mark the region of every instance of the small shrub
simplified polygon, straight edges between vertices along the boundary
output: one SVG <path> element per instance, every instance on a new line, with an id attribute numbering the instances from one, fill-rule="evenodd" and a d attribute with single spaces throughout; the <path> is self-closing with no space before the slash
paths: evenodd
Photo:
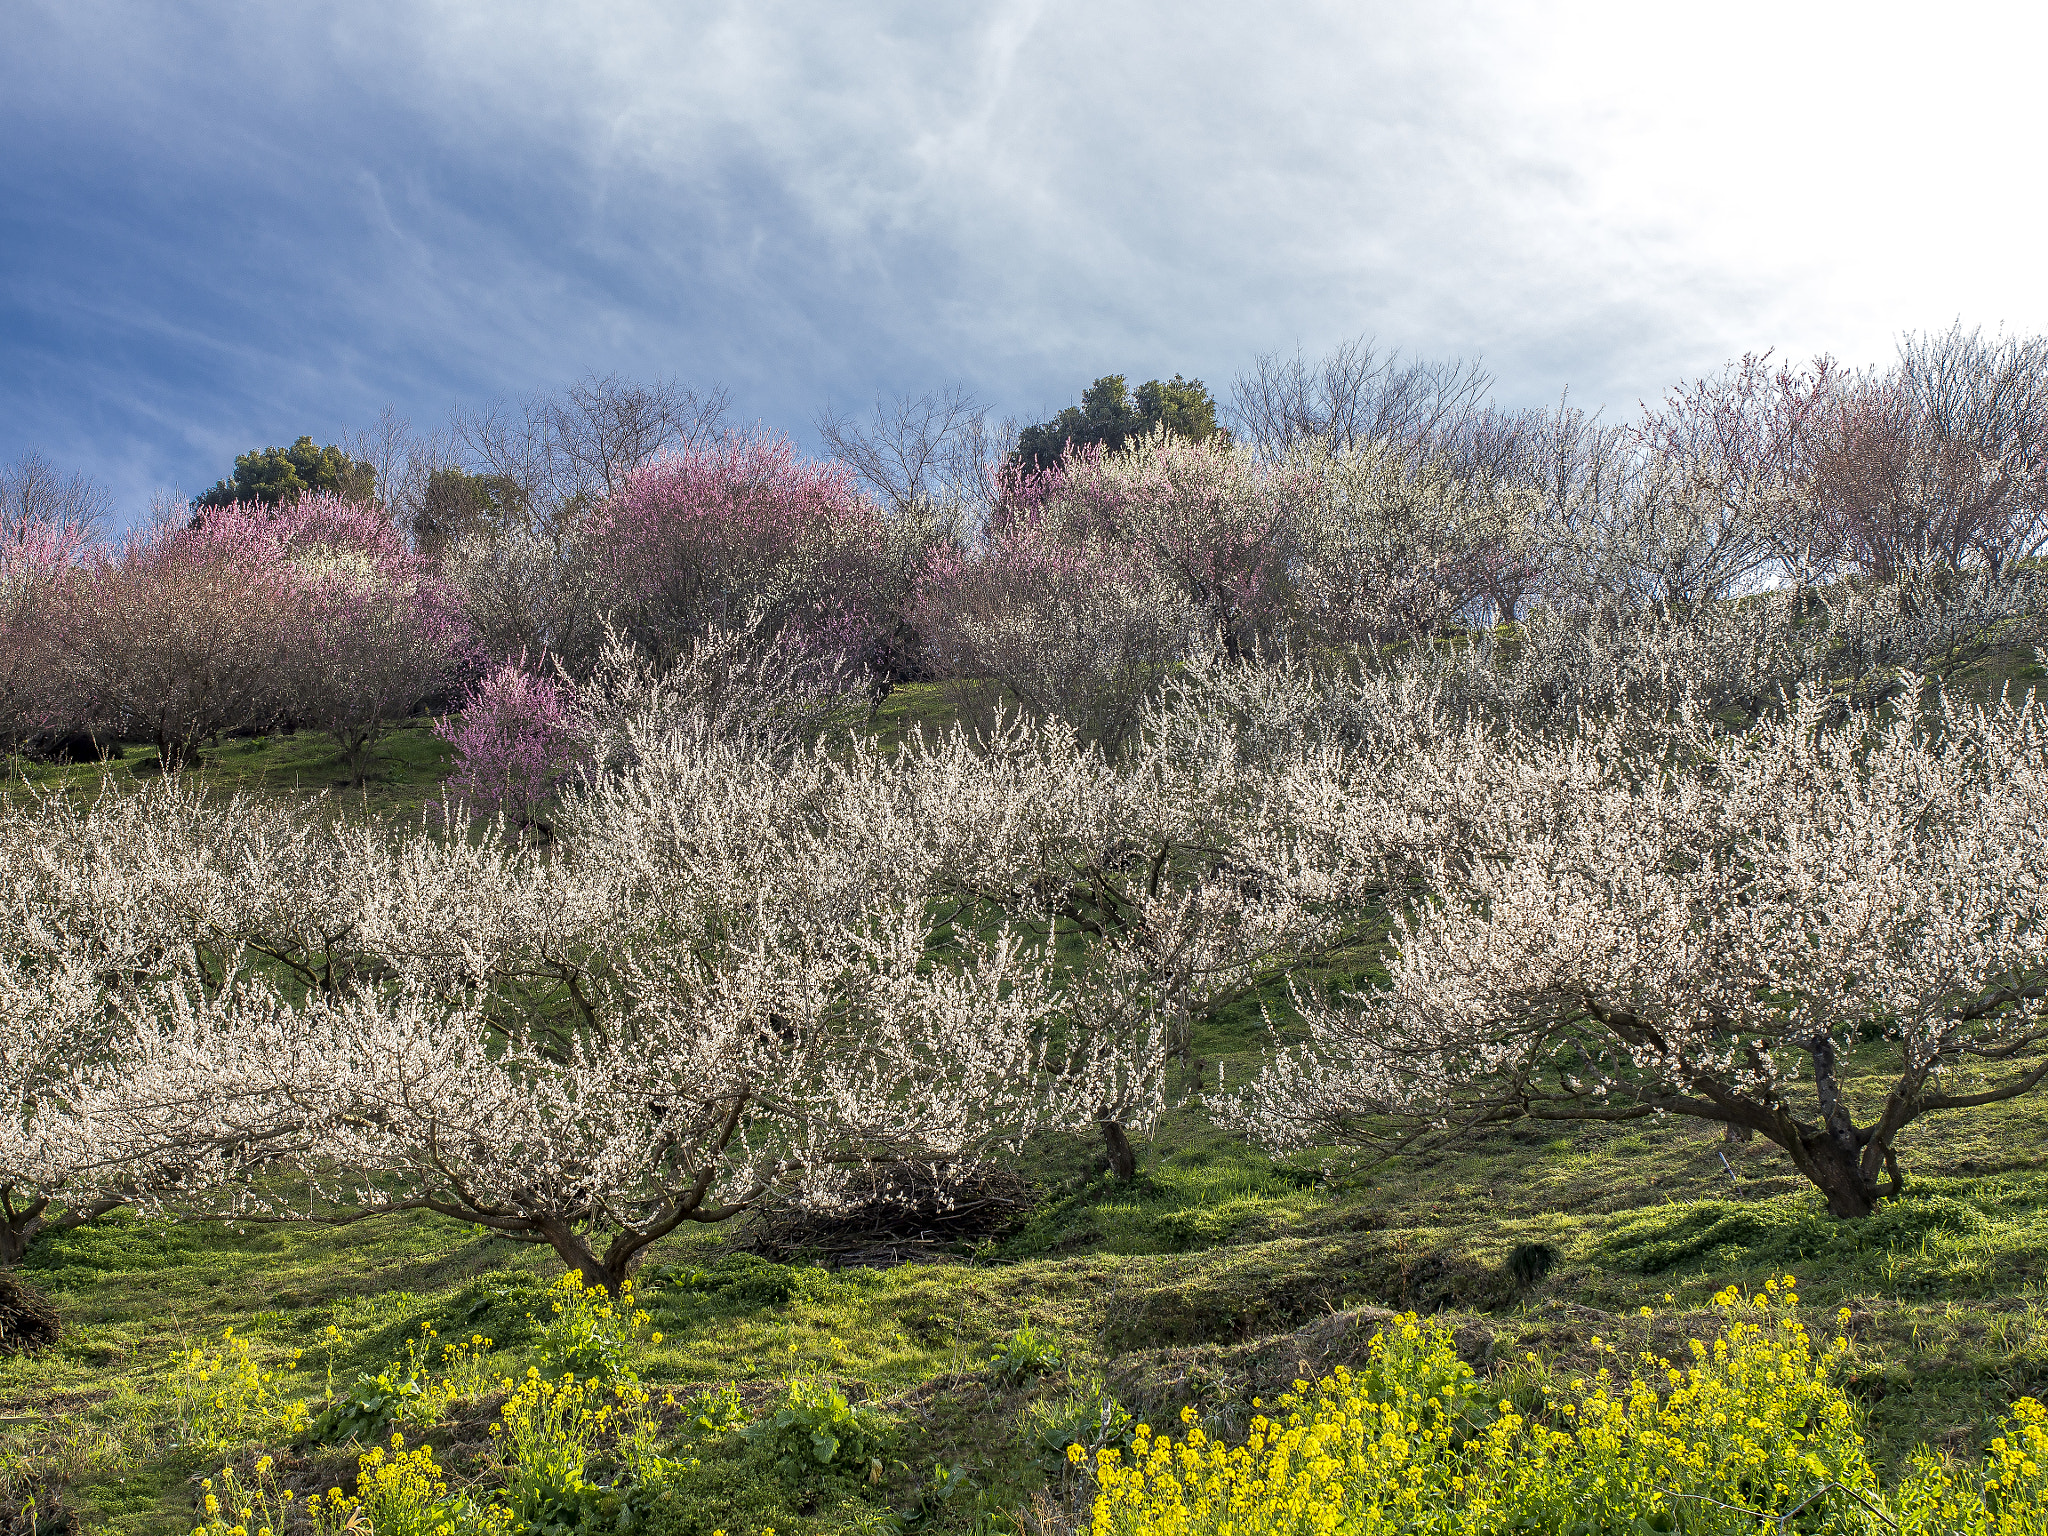
<path id="1" fill-rule="evenodd" d="M 478 683 L 465 702 L 458 721 L 437 721 L 437 733 L 456 748 L 456 766 L 447 783 L 473 812 L 502 816 L 512 828 L 532 824 L 542 803 L 579 760 L 584 749 L 576 734 L 567 690 L 548 679 L 534 676 L 509 661 Z"/>
<path id="2" fill-rule="evenodd" d="M 748 1441 L 768 1451 L 784 1476 L 801 1477 L 822 1472 L 861 1471 L 878 1480 L 881 1466 L 880 1455 L 892 1439 L 893 1427 L 883 1412 L 869 1404 L 854 1405 L 836 1388 L 823 1381 L 793 1380 L 782 1403 L 741 1430 Z"/>
<path id="3" fill-rule="evenodd" d="M 359 1375 L 356 1382 L 328 1402 L 310 1424 L 310 1438 L 327 1444 L 368 1443 L 381 1435 L 420 1394 L 420 1382 L 388 1368 L 375 1376 Z"/>
<path id="4" fill-rule="evenodd" d="M 57 1341 L 62 1331 L 57 1310 L 40 1292 L 9 1274 L 0 1273 L 0 1354 L 33 1353 Z"/>
<path id="5" fill-rule="evenodd" d="M 1517 1244 L 1508 1255 L 1506 1266 L 1508 1272 L 1518 1285 L 1526 1287 L 1537 1283 L 1548 1274 L 1558 1261 L 1559 1253 L 1552 1245 L 1540 1241 Z"/>

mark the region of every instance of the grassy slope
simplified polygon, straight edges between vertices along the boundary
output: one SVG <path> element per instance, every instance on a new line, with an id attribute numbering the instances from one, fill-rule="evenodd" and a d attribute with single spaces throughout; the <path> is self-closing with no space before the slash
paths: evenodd
<path id="1" fill-rule="evenodd" d="M 1271 1165 L 1182 1108 L 1158 1129 L 1135 1191 L 1109 1184 L 1085 1141 L 1043 1146 L 1031 1160 L 1049 1195 L 1024 1230 L 982 1254 L 876 1272 L 778 1271 L 754 1298 L 649 1286 L 663 1340 L 642 1367 L 651 1381 L 686 1386 L 731 1382 L 757 1404 L 791 1374 L 825 1372 L 890 1403 L 907 1424 L 886 1486 L 789 1485 L 727 1438 L 703 1447 L 682 1530 L 850 1531 L 887 1502 L 906 1507 L 934 1466 L 967 1465 L 975 1482 L 940 1512 L 935 1529 L 967 1529 L 980 1502 L 1005 1508 L 1062 1479 L 1036 1435 L 1081 1393 L 1065 1376 L 1006 1391 L 983 1368 L 993 1347 L 1025 1323 L 1059 1340 L 1080 1383 L 1104 1371 L 1125 1401 L 1159 1419 L 1189 1401 L 1228 1425 L 1247 1394 L 1241 1340 L 1301 1328 L 1341 1306 L 1442 1307 L 1488 1327 L 1507 1391 L 1527 1350 L 1569 1370 L 1595 1334 L 1631 1339 L 1638 1304 L 1701 1312 L 1713 1289 L 1791 1270 L 1815 1308 L 1859 1313 L 1850 1374 L 1887 1460 L 1924 1441 L 1973 1454 L 2014 1397 L 2048 1390 L 2048 1100 L 1910 1130 L 1902 1145 L 1910 1198 L 1857 1228 L 1838 1225 L 1768 1146 L 1725 1147 L 1714 1131 L 1678 1123 L 1498 1133 L 1444 1153 L 1364 1170 Z M 273 1361 L 306 1348 L 296 1386 L 308 1396 L 390 1360 L 420 1318 L 462 1327 L 478 1276 L 554 1275 L 553 1261 L 429 1217 L 348 1230 L 230 1229 L 119 1221 L 45 1242 L 27 1274 L 59 1303 L 70 1327 L 56 1351 L 0 1361 L 0 1408 L 11 1443 L 83 1476 L 74 1496 L 95 1531 L 188 1531 L 195 1479 L 219 1460 L 176 1448 L 161 1381 L 173 1353 L 233 1325 Z M 1205 1030 L 1197 1049 L 1233 1077 L 1253 1067 L 1262 1041 L 1242 1016 Z M 673 1238 L 654 1253 L 657 1265 L 691 1268 L 727 1261 L 745 1234 L 738 1228 Z M 1560 1261 L 1538 1284 L 1518 1290 L 1499 1267 L 1513 1244 L 1549 1242 Z M 125 1437 L 133 1452 L 90 1464 L 91 1427 Z M 315 1468 L 324 1482 L 347 1464 L 332 1456 Z"/>
<path id="2" fill-rule="evenodd" d="M 435 734 L 433 720 L 420 717 L 391 728 L 372 748 L 363 784 L 353 784 L 347 767 L 332 740 L 320 732 L 230 737 L 204 748 L 194 774 L 214 792 L 332 798 L 338 810 L 355 815 L 414 819 L 438 794 L 453 761 L 451 748 Z M 158 773 L 158 750 L 152 745 L 130 745 L 118 757 L 78 764 L 0 763 L 0 795 L 20 795 L 28 785 L 44 792 L 92 795 L 104 784 L 125 785 Z"/>
<path id="3" fill-rule="evenodd" d="M 1443 1151 L 1366 1169 L 1305 1158 L 1279 1167 L 1215 1130 L 1192 1102 L 1170 1114 L 1149 1144 L 1135 1189 L 1110 1184 L 1089 1141 L 1048 1141 L 1027 1160 L 1046 1197 L 1020 1232 L 949 1261 L 878 1271 L 773 1270 L 766 1285 L 709 1294 L 677 1284 L 648 1287 L 663 1340 L 643 1365 L 647 1378 L 683 1389 L 728 1382 L 759 1404 L 792 1374 L 822 1372 L 887 1403 L 905 1425 L 885 1484 L 789 1483 L 729 1436 L 704 1441 L 669 1529 L 791 1535 L 869 1529 L 882 1509 L 908 1507 L 935 1467 L 966 1467 L 969 1477 L 923 1528 L 967 1531 L 981 1512 L 1075 1492 L 1053 1452 L 1095 1377 L 1155 1421 L 1190 1402 L 1227 1430 L 1264 1368 L 1244 1341 L 1304 1329 L 1327 1337 L 1332 1310 L 1366 1305 L 1439 1307 L 1494 1335 L 1487 1365 L 1515 1392 L 1528 1352 L 1568 1370 L 1598 1334 L 1629 1342 L 1704 1324 L 1705 1298 L 1723 1284 L 1793 1271 L 1816 1310 L 1855 1309 L 1849 1380 L 1868 1408 L 1873 1445 L 1890 1461 L 1922 1441 L 1972 1454 L 2013 1397 L 2048 1394 L 2048 1097 L 1910 1128 L 1900 1144 L 1909 1197 L 1865 1224 L 1838 1225 L 1773 1147 L 1723 1144 L 1717 1129 L 1675 1122 L 1501 1130 Z M 0 1360 L 0 1473 L 27 1466 L 69 1483 L 88 1530 L 136 1534 L 189 1531 L 197 1479 L 221 1459 L 179 1448 L 163 1380 L 175 1352 L 233 1326 L 275 1363 L 306 1349 L 292 1384 L 308 1396 L 391 1359 L 420 1319 L 462 1328 L 481 1305 L 504 1338 L 554 1261 L 429 1216 L 339 1230 L 170 1226 L 122 1219 L 44 1242 L 26 1274 L 57 1301 L 69 1326 L 56 1350 Z M 224 748 L 204 763 L 210 784 L 292 793 L 332 787 L 340 765 L 306 740 Z M 393 734 L 369 791 L 348 792 L 371 813 L 413 815 L 432 796 L 442 759 L 423 722 Z M 1243 1006 L 1202 1028 L 1195 1043 L 1200 1081 L 1238 1080 L 1254 1070 L 1267 1044 L 1255 1010 Z M 985 1369 L 990 1350 L 1024 1324 L 1057 1339 L 1072 1373 L 1007 1388 Z M 678 1235 L 654 1252 L 655 1276 L 730 1263 L 746 1234 L 737 1227 Z M 883 711 L 884 730 L 948 718 L 938 689 L 902 690 Z M 1559 1261 L 1537 1284 L 1518 1288 L 1501 1268 L 1509 1249 L 1525 1241 L 1551 1244 Z M 325 1452 L 301 1470 L 322 1483 L 345 1471 L 347 1456 Z M 1670 1296 L 1675 1320 L 1641 1325 L 1634 1309 Z M 97 773 L 75 770 L 64 781 L 83 791 Z"/>

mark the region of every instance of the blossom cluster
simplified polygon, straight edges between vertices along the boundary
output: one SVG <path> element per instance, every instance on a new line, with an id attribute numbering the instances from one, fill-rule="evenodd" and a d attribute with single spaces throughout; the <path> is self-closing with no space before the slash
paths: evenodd
<path id="1" fill-rule="evenodd" d="M 1522 1115 L 1619 1120 L 1675 1113 L 1752 1129 L 1780 1145 L 1841 1215 L 1864 1214 L 1897 1177 L 1895 1138 L 1914 1119 L 2024 1094 L 2048 1076 L 2048 885 L 2041 879 L 2037 832 L 2048 809 L 2048 719 L 2033 698 L 1983 709 L 1931 692 L 1886 715 L 1850 709 L 1811 689 L 1745 731 L 1725 731 L 1691 705 L 1650 719 L 1626 710 L 1565 733 L 1502 732 L 1481 719 L 1444 729 L 1428 698 L 1399 700 L 1426 725 L 1374 754 L 1331 753 L 1343 790 L 1310 779 L 1295 791 L 1315 808 L 1330 868 L 1381 879 L 1393 906 L 1387 983 L 1335 994 L 1296 987 L 1289 1015 L 1307 1022 L 1308 1040 L 1279 1050 L 1256 1081 L 1218 1105 L 1225 1119 L 1278 1148 L 1344 1141 L 1385 1142 Z M 1867 1038 L 1889 1041 L 1896 1074 L 1875 1117 L 1858 1123 L 1842 1082 L 1842 1061 Z"/>

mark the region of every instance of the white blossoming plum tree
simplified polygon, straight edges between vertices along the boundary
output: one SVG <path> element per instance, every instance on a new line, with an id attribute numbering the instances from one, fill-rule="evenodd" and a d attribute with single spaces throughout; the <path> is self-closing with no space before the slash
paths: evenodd
<path id="1" fill-rule="evenodd" d="M 1861 1216 L 1901 1186 L 1896 1139 L 1915 1120 L 2014 1098 L 2048 1082 L 2048 883 L 2042 876 L 2040 833 L 2048 807 L 2048 720 L 2033 700 L 1979 710 L 1930 693 L 1889 720 L 1811 694 L 1746 733 L 1717 734 L 1685 710 L 1651 745 L 1617 719 L 1562 740 L 1468 732 L 1422 748 L 1401 770 L 1411 804 L 1435 803 L 1445 835 L 1431 848 L 1389 798 L 1380 837 L 1354 836 L 1351 849 L 1399 854 L 1429 893 L 1397 917 L 1388 985 L 1334 996 L 1296 989 L 1309 1041 L 1280 1051 L 1256 1083 L 1218 1106 L 1228 1121 L 1276 1149 L 1333 1143 L 1388 1145 L 1516 1118 L 1620 1121 L 1673 1113 L 1748 1129 L 1781 1146 L 1839 1216 Z M 1850 1087 L 1882 1069 L 1888 1086 L 1859 1120 Z"/>
<path id="2" fill-rule="evenodd" d="M 217 1033 L 185 1007 L 182 987 L 158 986 L 109 991 L 85 941 L 46 956 L 12 956 L 0 965 L 0 1268 L 18 1264 L 39 1237 L 77 1227 L 127 1206 L 155 1211 L 235 1182 L 257 1161 L 274 1155 L 298 1129 L 286 1107 L 233 1070 Z"/>

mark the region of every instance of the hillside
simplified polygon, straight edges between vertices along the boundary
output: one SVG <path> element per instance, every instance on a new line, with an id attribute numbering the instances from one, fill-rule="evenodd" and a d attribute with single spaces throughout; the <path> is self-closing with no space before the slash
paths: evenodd
<path id="1" fill-rule="evenodd" d="M 1254 1396 L 1361 1355 L 1375 1307 L 1443 1315 L 1501 1395 L 1527 1400 L 1542 1377 L 1588 1370 L 1600 1338 L 1628 1347 L 1713 1331 L 1712 1293 L 1794 1273 L 1815 1316 L 1851 1309 L 1846 1376 L 1879 1463 L 1894 1467 L 1919 1444 L 1975 1458 L 2015 1399 L 2048 1392 L 2048 1098 L 1914 1124 L 1899 1141 L 1908 1192 L 1867 1222 L 1838 1223 L 1776 1148 L 1680 1121 L 1489 1129 L 1439 1151 L 1370 1164 L 1309 1154 L 1276 1164 L 1212 1127 L 1191 1090 L 1250 1076 L 1269 1047 L 1256 1006 L 1243 1001 L 1197 1027 L 1171 1110 L 1142 1151 L 1137 1182 L 1117 1185 L 1092 1139 L 1043 1137 L 1014 1168 L 1027 1187 L 992 1231 L 920 1237 L 942 1221 L 853 1238 L 751 1218 L 677 1233 L 651 1251 L 638 1296 L 660 1338 L 638 1361 L 664 1422 L 688 1449 L 655 1530 L 792 1535 L 891 1528 L 960 1531 L 1063 1528 L 1083 1485 L 1061 1452 L 1100 1422 L 1106 1396 L 1157 1425 L 1190 1408 L 1218 1434 L 1242 1433 Z M 517 1378 L 535 1354 L 528 1312 L 546 1317 L 554 1257 L 418 1214 L 341 1227 L 161 1223 L 123 1217 L 41 1241 L 22 1270 L 64 1316 L 56 1348 L 0 1359 L 0 1471 L 14 1503 L 55 1494 L 85 1530 L 139 1535 L 190 1531 L 203 1478 L 267 1452 L 310 1494 L 353 1475 L 355 1451 L 198 1428 L 199 1388 L 177 1362 L 234 1332 L 280 1396 L 319 1400 L 391 1365 L 424 1324 L 444 1338 L 491 1334 L 491 1373 Z M 446 760 L 425 721 L 391 732 L 362 791 L 312 737 L 223 742 L 197 768 L 214 790 L 289 796 L 330 789 L 338 814 L 415 818 L 432 798 Z M 779 1401 L 790 1379 L 817 1375 L 897 1422 L 878 1475 L 793 1474 L 728 1425 Z M 488 1410 L 471 1404 L 426 1435 L 453 1471 L 476 1455 Z M 877 722 L 886 732 L 947 718 L 939 689 L 894 693 Z M 103 769 L 36 769 L 40 784 L 88 795 L 99 772 L 131 776 L 147 759 L 134 753 Z M 862 1248 L 910 1262 L 833 1267 L 805 1257 L 803 1245 Z M 2018 655 L 1978 669 L 1973 687 L 1991 692 L 2030 670 Z"/>

